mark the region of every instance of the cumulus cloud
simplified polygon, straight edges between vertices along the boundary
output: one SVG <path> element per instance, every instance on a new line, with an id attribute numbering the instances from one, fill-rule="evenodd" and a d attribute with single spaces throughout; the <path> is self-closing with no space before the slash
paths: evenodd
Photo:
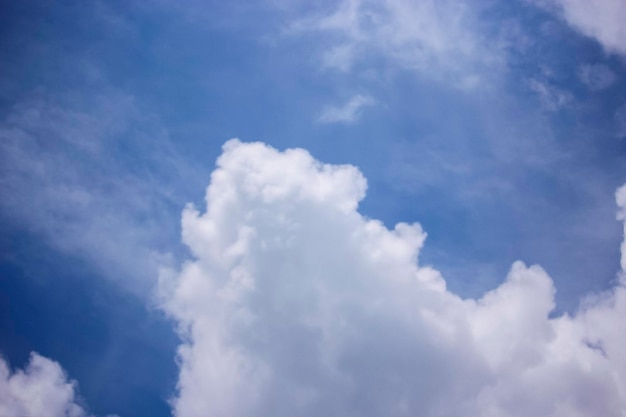
<path id="1" fill-rule="evenodd" d="M 4 360 L 0 358 L 0 415 L 7 417 L 88 417 L 87 413 L 79 403 L 77 398 L 75 381 L 69 380 L 58 363 L 32 352 L 28 366 L 23 370 L 18 370 L 12 373 Z"/>
<path id="2" fill-rule="evenodd" d="M 570 25 L 581 33 L 598 41 L 607 52 L 626 55 L 626 14 L 626 3 L 622 0 L 550 0 L 552 3 L 557 5 L 562 15 L 568 23 Z"/>
<path id="3" fill-rule="evenodd" d="M 366 181 L 354 166 L 321 164 L 300 148 L 280 152 L 261 143 L 244 144 L 234 139 L 226 143 L 206 192 L 206 211 L 188 205 L 182 216 L 183 239 L 194 256 L 177 271 L 162 272 L 162 306 L 177 320 L 184 342 L 179 349 L 180 376 L 173 406 L 176 417 L 217 416 L 459 416 L 623 416 L 626 411 L 626 321 L 626 290 L 622 279 L 611 292 L 587 299 L 575 316 L 552 317 L 555 287 L 543 268 L 515 262 L 503 284 L 478 299 L 463 299 L 446 289 L 446 282 L 437 270 L 419 263 L 418 255 L 426 237 L 419 224 L 397 224 L 393 229 L 359 214 L 357 206 L 366 193 Z M 617 192 L 621 220 L 626 220 L 626 189 Z"/>
<path id="4" fill-rule="evenodd" d="M 318 120 L 321 123 L 351 123 L 357 120 L 362 112 L 363 108 L 375 104 L 375 100 L 368 96 L 360 95 L 356 95 L 340 106 L 329 106 L 323 110 Z"/>

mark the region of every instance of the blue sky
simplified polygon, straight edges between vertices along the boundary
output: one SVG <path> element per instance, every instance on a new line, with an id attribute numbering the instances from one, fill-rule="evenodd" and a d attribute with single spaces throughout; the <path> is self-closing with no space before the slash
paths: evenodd
<path id="1" fill-rule="evenodd" d="M 585 344 L 603 346 L 608 363 L 622 363 L 610 355 L 614 334 L 590 336 L 589 322 L 624 326 L 623 320 L 599 316 L 598 299 L 619 298 L 622 228 L 616 218 L 615 191 L 626 182 L 626 31 L 626 4 L 607 0 L 432 1 L 420 0 L 285 2 L 169 2 L 42 2 L 28 0 L 0 5 L 0 230 L 0 352 L 14 373 L 34 359 L 51 379 L 57 362 L 78 388 L 71 401 L 94 416 L 309 415 L 389 414 L 387 391 L 373 383 L 357 383 L 350 392 L 331 376 L 338 372 L 360 381 L 381 378 L 375 358 L 402 357 L 404 365 L 380 361 L 381 366 L 406 368 L 399 377 L 416 399 L 441 387 L 423 388 L 413 365 L 430 353 L 427 340 L 398 337 L 417 328 L 405 325 L 399 305 L 423 303 L 385 286 L 378 288 L 392 307 L 379 317 L 363 306 L 374 295 L 360 283 L 402 276 L 417 262 L 421 276 L 434 269 L 445 279 L 444 301 L 432 311 L 455 311 L 460 300 L 482 306 L 465 330 L 478 328 L 492 298 L 484 295 L 526 274 L 544 291 L 543 271 L 509 272 L 515 261 L 541 266 L 555 289 L 553 309 L 525 302 L 519 317 L 545 311 L 544 321 L 556 329 L 564 316 L 583 329 Z M 334 339 L 341 352 L 328 375 L 289 362 L 290 354 L 310 359 L 311 367 L 319 357 L 302 347 L 311 322 L 324 323 L 321 307 L 314 313 L 286 313 L 292 301 L 331 303 L 312 287 L 343 295 L 342 283 L 356 286 L 355 293 L 338 296 L 347 310 L 328 308 L 352 325 L 355 340 Z M 364 244 L 345 251 L 345 265 L 325 249 L 339 244 L 352 248 L 347 232 L 377 240 L 381 254 Z M 223 275 L 237 282 L 236 302 L 203 288 Z M 405 411 L 430 415 L 486 409 L 484 403 L 468 405 L 459 393 L 464 408 L 444 411 L 407 402 Z M 488 363 L 501 352 L 479 332 L 472 339 Z M 487 388 L 476 396 L 503 415 L 515 415 Z M 231 358 L 255 370 L 254 386 L 241 385 Z M 361 333 L 369 327 L 386 332 L 392 346 L 379 346 Z M 389 232 L 400 222 L 419 223 L 428 237 L 421 248 L 421 232 Z M 226 326 L 233 317 L 222 311 L 244 311 L 258 322 Z M 224 400 L 253 390 L 259 397 L 241 404 Z M 284 278 L 309 277 L 293 284 L 275 284 L 271 271 Z M 492 377 L 508 388 L 499 364 L 493 362 Z M 216 374 L 203 374 L 203 361 L 221 364 Z M 454 364 L 462 356 L 451 348 L 449 356 L 433 360 Z M 545 403 L 556 404 L 570 388 L 564 387 Z M 608 415 L 626 404 L 619 396 L 614 409 L 593 409 Z M 315 163 L 289 148 L 301 148 L 326 167 Z M 305 401 L 280 401 L 280 391 Z M 446 367 L 430 370 L 445 382 Z M 205 407 L 197 393 L 217 399 Z M 458 371 L 476 382 L 482 373 Z M 271 374 L 295 381 L 283 387 Z M 526 410 L 551 415 L 541 404 Z M 208 339 L 224 349 L 207 352 Z M 385 231 L 365 225 L 379 219 Z M 364 259 L 387 259 L 366 267 Z M 242 337 L 243 328 L 260 338 Z M 438 320 L 455 326 L 450 315 Z M 227 339 L 239 349 L 226 351 Z M 282 230 L 282 221 L 299 226 Z M 213 197 L 203 200 L 210 183 Z M 234 232 L 240 241 L 227 245 Z M 185 286 L 200 285 L 188 295 Z M 335 388 L 332 396 L 319 385 Z M 316 323 L 316 330 L 335 331 Z"/>

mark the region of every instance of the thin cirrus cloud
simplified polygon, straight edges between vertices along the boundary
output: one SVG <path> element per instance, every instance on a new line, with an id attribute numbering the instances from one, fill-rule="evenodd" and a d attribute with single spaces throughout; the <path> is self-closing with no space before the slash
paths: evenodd
<path id="1" fill-rule="evenodd" d="M 183 239 L 194 256 L 178 271 L 163 271 L 161 278 L 163 308 L 177 321 L 184 342 L 178 349 L 180 368 L 177 394 L 172 403 L 176 417 L 217 416 L 415 416 L 590 416 L 622 416 L 625 410 L 626 375 L 625 336 L 626 293 L 623 271 L 626 267 L 626 246 L 622 246 L 622 272 L 613 290 L 588 298 L 575 314 L 552 317 L 555 290 L 552 280 L 541 267 L 514 262 L 503 284 L 478 299 L 463 299 L 448 290 L 442 274 L 417 260 L 426 236 L 418 224 L 399 223 L 390 231 L 379 221 L 364 217 L 356 210 L 367 189 L 367 182 L 355 166 L 321 164 L 300 148 L 280 152 L 262 143 L 245 144 L 234 139 L 226 143 L 206 193 L 206 212 L 189 205 L 182 214 Z M 616 192 L 620 221 L 626 220 L 626 187 Z"/>
<path id="2" fill-rule="evenodd" d="M 601 91 L 607 89 L 616 82 L 616 75 L 607 65 L 601 64 L 585 64 L 580 67 L 578 71 L 578 78 L 592 91 Z"/>
<path id="3" fill-rule="evenodd" d="M 0 357 L 0 414 L 4 417 L 22 417 L 26 416 L 47 417 L 91 417 L 83 407 L 77 395 L 77 385 L 75 381 L 69 380 L 59 364 L 36 353 L 32 353 L 25 369 L 11 372 L 6 362 Z M 118 417 L 111 415 L 107 417 Z"/>
<path id="4" fill-rule="evenodd" d="M 356 121 L 361 115 L 364 108 L 374 105 L 375 101 L 372 97 L 363 95 L 355 95 L 342 105 L 338 106 L 327 106 L 321 113 L 318 119 L 320 123 L 328 124 L 333 123 L 351 123 Z"/>
<path id="5" fill-rule="evenodd" d="M 14 104 L 0 119 L 0 191 L 4 197 L 0 202 L 0 214 L 14 225 L 38 234 L 53 248 L 88 261 L 105 276 L 113 279 L 124 289 L 143 296 L 153 288 L 159 265 L 169 261 L 169 242 L 176 239 L 176 225 L 170 221 L 170 212 L 175 216 L 184 184 L 155 186 L 154 181 L 161 176 L 194 178 L 198 173 L 191 173 L 193 162 L 183 163 L 159 124 L 143 113 L 132 96 L 109 88 L 90 99 L 74 91 L 66 95 L 41 92 Z M 129 148 L 142 158 L 127 155 Z"/>
<path id="6" fill-rule="evenodd" d="M 329 38 L 320 54 L 321 67 L 347 72 L 358 69 L 363 63 L 376 56 L 391 60 L 397 68 L 413 70 L 428 78 L 445 80 L 455 87 L 466 89 L 476 87 L 488 74 L 484 69 L 489 67 L 491 72 L 503 63 L 499 49 L 500 45 L 496 47 L 487 35 L 479 30 L 479 14 L 483 7 L 479 4 L 468 4 L 461 0 L 431 1 L 388 0 L 377 2 L 366 0 L 345 0 L 329 10 L 304 15 L 288 26 L 287 34 L 304 35 L 310 34 Z"/>
<path id="7" fill-rule="evenodd" d="M 528 81 L 529 89 L 536 94 L 543 108 L 550 111 L 556 111 L 570 104 L 575 100 L 572 94 L 566 91 L 562 90 L 555 86 L 550 85 L 548 82 L 543 82 L 536 79 L 532 79 Z"/>

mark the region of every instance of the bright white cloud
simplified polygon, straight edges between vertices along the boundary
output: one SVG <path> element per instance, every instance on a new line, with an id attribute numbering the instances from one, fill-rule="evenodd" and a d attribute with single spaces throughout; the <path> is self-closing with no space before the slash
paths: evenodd
<path id="1" fill-rule="evenodd" d="M 79 405 L 76 395 L 76 385 L 75 381 L 68 380 L 63 370 L 59 364 L 33 352 L 26 368 L 12 373 L 4 360 L 0 358 L 0 415 L 4 417 L 87 417 L 85 410 Z"/>
<path id="2" fill-rule="evenodd" d="M 340 106 L 329 106 L 323 110 L 318 120 L 321 123 L 351 123 L 357 120 L 365 107 L 375 105 L 375 100 L 368 96 L 360 95 L 356 95 Z"/>
<path id="3" fill-rule="evenodd" d="M 607 66 L 603 64 L 585 64 L 580 67 L 578 71 L 579 78 L 591 91 L 601 91 L 611 86 L 616 81 L 616 77 L 613 71 Z"/>
<path id="4" fill-rule="evenodd" d="M 560 7 L 561 13 L 567 22 L 574 28 L 583 34 L 598 41 L 607 52 L 626 55 L 626 12 L 626 2 L 622 0 L 549 0 Z"/>
<path id="5" fill-rule="evenodd" d="M 183 239 L 195 256 L 177 272 L 162 273 L 163 306 L 178 322 L 185 341 L 179 350 L 180 370 L 178 393 L 173 402 L 176 417 L 217 416 L 484 416 L 623 416 L 626 411 L 626 291 L 621 280 L 612 292 L 588 300 L 575 316 L 548 317 L 554 306 L 554 289 L 551 279 L 540 267 L 514 263 L 504 283 L 478 300 L 463 299 L 448 291 L 440 272 L 418 264 L 418 255 L 426 236 L 418 224 L 398 224 L 390 231 L 381 222 L 361 216 L 356 209 L 366 190 L 366 181 L 355 167 L 320 164 L 304 150 L 277 151 L 261 143 L 244 144 L 234 139 L 226 144 L 207 188 L 205 213 L 189 205 L 182 216 Z M 626 206 L 626 192 L 622 188 L 616 196 L 623 211 Z"/>

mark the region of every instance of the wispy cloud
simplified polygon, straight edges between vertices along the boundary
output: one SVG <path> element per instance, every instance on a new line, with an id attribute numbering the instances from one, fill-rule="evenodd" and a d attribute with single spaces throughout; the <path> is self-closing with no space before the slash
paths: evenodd
<path id="1" fill-rule="evenodd" d="M 553 85 L 546 81 L 542 81 L 533 78 L 528 81 L 528 86 L 538 97 L 541 104 L 546 110 L 553 111 L 557 111 L 573 102 L 574 98 L 572 94 Z"/>
<path id="2" fill-rule="evenodd" d="M 318 12 L 300 19 L 289 26 L 289 33 L 296 34 L 314 33 L 329 38 L 321 57 L 322 66 L 347 71 L 376 56 L 393 61 L 396 67 L 413 70 L 428 78 L 444 80 L 452 85 L 463 88 L 471 88 L 481 81 L 486 67 L 493 72 L 503 61 L 495 41 L 489 48 L 490 38 L 476 29 L 480 24 L 477 17 L 483 6 L 475 4 L 469 5 L 465 1 L 449 0 L 435 2 L 431 0 L 410 1 L 404 0 L 387 0 L 376 2 L 365 0 L 343 0 L 329 13 Z"/>
<path id="3" fill-rule="evenodd" d="M 356 121 L 360 116 L 364 108 L 375 104 L 375 100 L 372 97 L 358 94 L 354 96 L 341 106 L 329 106 L 322 111 L 318 119 L 319 123 L 351 123 Z"/>
<path id="4" fill-rule="evenodd" d="M 176 226 L 171 221 L 179 210 L 178 194 L 183 190 L 171 185 L 158 185 L 155 180 L 163 175 L 174 178 L 193 169 L 189 163 L 182 164 L 160 125 L 140 112 L 133 97 L 110 89 L 88 100 L 80 94 L 70 95 L 39 93 L 14 105 L 0 121 L 0 191 L 3 196 L 0 202 L 1 214 L 12 222 L 40 236 L 53 248 L 86 259 L 104 275 L 115 280 L 125 289 L 145 295 L 154 283 L 159 265 L 166 261 L 178 233 Z"/>
<path id="5" fill-rule="evenodd" d="M 579 79 L 592 91 L 600 91 L 608 88 L 616 82 L 616 75 L 607 65 L 601 64 L 586 64 L 579 67 L 578 74 Z"/>

